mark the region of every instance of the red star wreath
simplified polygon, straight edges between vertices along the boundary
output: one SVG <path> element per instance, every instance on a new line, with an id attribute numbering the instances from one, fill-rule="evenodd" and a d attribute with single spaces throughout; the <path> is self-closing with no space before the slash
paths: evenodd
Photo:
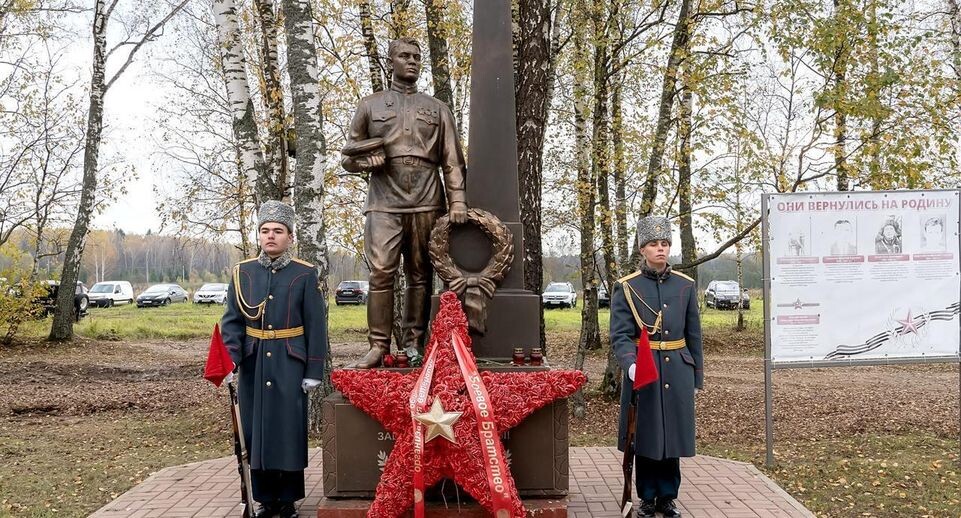
<path id="1" fill-rule="evenodd" d="M 538 409 L 557 399 L 571 395 L 586 382 L 586 376 L 580 371 L 555 371 L 499 373 L 481 372 L 480 376 L 489 396 L 489 406 L 496 432 L 492 439 L 482 439 L 478 426 L 479 417 L 475 411 L 475 402 L 465 381 L 469 367 L 462 371 L 455 352 L 455 342 L 463 344 L 472 366 L 474 358 L 469 350 L 468 323 L 459 301 L 451 291 L 441 295 L 440 309 L 432 325 L 432 335 L 425 354 L 427 359 L 436 348 L 432 383 L 429 384 L 423 412 L 432 406 L 434 400 L 439 399 L 445 413 L 462 413 L 452 424 L 455 442 L 439 437 L 424 443 L 421 464 L 425 487 L 429 488 L 444 478 L 451 478 L 495 517 L 523 517 L 526 513 L 508 469 L 499 479 L 504 493 L 493 495 L 493 483 L 485 463 L 489 451 L 495 447 L 501 452 L 500 437 L 502 433 L 516 426 Z M 379 421 L 396 439 L 377 488 L 375 498 L 368 512 L 370 518 L 396 518 L 414 505 L 414 429 L 410 402 L 411 394 L 423 372 L 423 367 L 406 374 L 380 370 L 339 370 L 332 373 L 333 384 L 356 406 Z M 510 509 L 495 508 L 494 503 L 497 497 L 507 498 Z"/>

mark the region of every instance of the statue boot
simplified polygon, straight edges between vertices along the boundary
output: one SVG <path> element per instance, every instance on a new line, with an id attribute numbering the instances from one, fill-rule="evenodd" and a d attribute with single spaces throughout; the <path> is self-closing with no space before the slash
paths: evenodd
<path id="1" fill-rule="evenodd" d="M 391 334 L 393 322 L 393 292 L 389 290 L 372 290 L 368 293 L 367 306 L 368 336 L 370 348 L 364 357 L 348 366 L 348 368 L 361 369 L 368 369 L 381 366 L 383 357 L 390 352 Z"/>
<path id="2" fill-rule="evenodd" d="M 402 341 L 401 347 L 410 354 L 410 350 L 417 350 L 418 354 L 422 356 L 424 352 L 424 345 L 430 313 L 430 294 L 426 285 L 408 287 L 405 291 L 405 298 Z"/>

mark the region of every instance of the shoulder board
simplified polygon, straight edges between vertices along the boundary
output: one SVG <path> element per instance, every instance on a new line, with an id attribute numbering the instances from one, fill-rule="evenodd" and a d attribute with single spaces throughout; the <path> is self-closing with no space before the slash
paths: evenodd
<path id="1" fill-rule="evenodd" d="M 621 278 L 616 281 L 619 282 L 624 282 L 633 278 L 641 274 L 641 271 L 636 271 Z"/>
<path id="2" fill-rule="evenodd" d="M 314 268 L 316 266 L 306 261 L 301 260 L 296 258 L 291 258 L 291 261 L 294 262 L 301 264 L 310 268 Z"/>
<path id="3" fill-rule="evenodd" d="M 253 261 L 257 261 L 259 259 L 256 257 L 248 259 L 244 260 L 243 260 L 237 263 L 238 265 L 248 263 Z"/>
<path id="4" fill-rule="evenodd" d="M 676 271 L 672 270 L 671 273 L 672 275 L 676 275 L 692 282 L 697 282 L 693 278 L 683 273 Z"/>

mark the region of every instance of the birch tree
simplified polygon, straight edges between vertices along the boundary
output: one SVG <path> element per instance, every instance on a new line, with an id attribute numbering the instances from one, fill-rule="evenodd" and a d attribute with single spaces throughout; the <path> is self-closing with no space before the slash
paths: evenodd
<path id="1" fill-rule="evenodd" d="M 267 168 L 257 130 L 257 120 L 254 105 L 247 80 L 247 71 L 236 6 L 234 0 L 213 0 L 212 7 L 222 56 L 221 60 L 226 83 L 226 90 L 231 113 L 234 138 L 239 149 L 239 158 L 240 166 L 246 177 L 246 182 L 249 187 L 257 186 L 267 174 Z M 255 206 L 259 208 L 261 193 L 254 191 Z"/>
<path id="2" fill-rule="evenodd" d="M 73 333 L 73 321 L 74 287 L 77 281 L 90 221 L 96 201 L 99 166 L 99 151 L 103 127 L 103 116 L 104 98 L 109 89 L 123 74 L 146 43 L 155 39 L 165 24 L 185 6 L 188 0 L 184 0 L 172 5 L 164 16 L 156 23 L 147 27 L 142 34 L 121 42 L 107 51 L 107 34 L 109 21 L 119 1 L 95 0 L 93 18 L 93 69 L 89 97 L 89 106 L 86 124 L 83 164 L 83 180 L 77 216 L 67 245 L 60 285 L 66 288 L 59 290 L 49 340 L 54 341 L 71 340 Z M 112 53 L 129 46 L 131 48 L 122 64 L 112 76 L 106 77 L 107 59 Z"/>
<path id="3" fill-rule="evenodd" d="M 590 63 L 586 27 L 572 23 L 573 37 L 573 50 L 572 63 L 574 82 L 573 86 L 574 104 L 574 150 L 576 174 L 577 212 L 580 229 L 580 276 L 582 285 L 587 291 L 595 283 L 594 220 L 596 185 L 591 164 L 591 155 L 587 124 L 590 115 L 589 106 Z M 581 308 L 581 326 L 574 368 L 583 371 L 587 350 L 600 349 L 600 340 L 595 296 L 593 307 L 585 300 Z M 586 411 L 583 392 L 579 391 L 572 397 L 574 404 L 573 410 L 576 417 L 582 418 Z M 571 14 L 585 12 L 586 5 L 581 1 L 577 1 Z"/>
<path id="4" fill-rule="evenodd" d="M 316 266 L 319 279 L 319 288 L 325 301 L 329 295 L 328 276 L 330 269 L 325 222 L 325 168 L 326 142 L 323 130 L 323 105 L 318 79 L 319 69 L 310 4 L 309 0 L 283 0 L 284 24 L 286 34 L 287 60 L 290 83 L 295 141 L 294 189 L 293 200 L 297 220 L 298 255 Z M 323 398 L 332 391 L 329 378 L 332 369 L 331 354 L 327 354 L 327 366 L 322 390 L 315 391 L 310 397 L 310 427 L 319 432 L 321 419 L 320 404 Z"/>

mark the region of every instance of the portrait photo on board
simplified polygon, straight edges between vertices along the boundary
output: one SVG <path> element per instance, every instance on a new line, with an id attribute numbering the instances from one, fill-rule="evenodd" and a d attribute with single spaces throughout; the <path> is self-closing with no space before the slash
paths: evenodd
<path id="1" fill-rule="evenodd" d="M 892 215 L 886 218 L 881 225 L 875 238 L 875 252 L 878 254 L 898 254 L 902 253 L 902 234 L 901 217 Z"/>

